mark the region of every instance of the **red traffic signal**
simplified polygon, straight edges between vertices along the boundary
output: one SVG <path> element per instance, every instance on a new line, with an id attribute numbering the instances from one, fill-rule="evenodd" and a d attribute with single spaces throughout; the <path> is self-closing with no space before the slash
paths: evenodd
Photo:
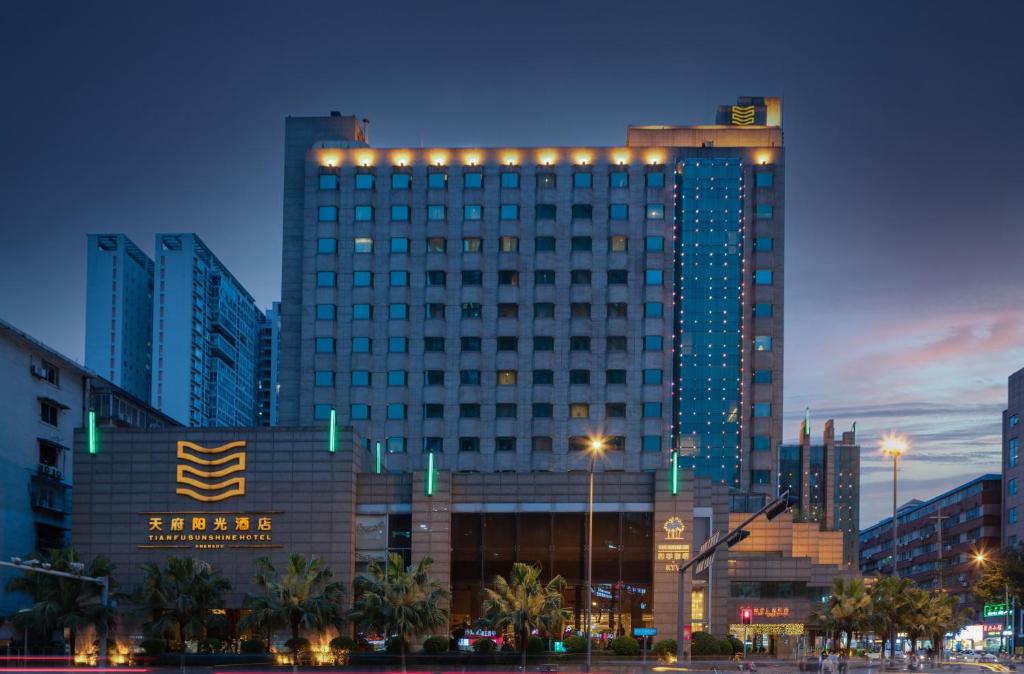
<path id="1" fill-rule="evenodd" d="M 741 622 L 743 625 L 747 625 L 751 624 L 752 620 L 752 609 L 748 608 L 743 608 L 740 612 Z"/>

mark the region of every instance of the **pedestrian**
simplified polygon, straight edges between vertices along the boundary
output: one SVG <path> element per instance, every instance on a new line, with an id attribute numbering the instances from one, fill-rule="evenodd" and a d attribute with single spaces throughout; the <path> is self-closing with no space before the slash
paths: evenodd
<path id="1" fill-rule="evenodd" d="M 849 656 L 845 648 L 840 650 L 838 658 L 839 674 L 847 674 L 848 667 L 849 663 Z"/>
<path id="2" fill-rule="evenodd" d="M 834 673 L 838 673 L 838 655 L 836 651 L 832 650 L 829 655 L 829 662 L 828 671 Z"/>
<path id="3" fill-rule="evenodd" d="M 827 659 L 827 651 L 823 649 L 819 654 L 818 661 L 818 674 L 824 674 L 824 666 Z"/>
<path id="4" fill-rule="evenodd" d="M 834 674 L 835 670 L 833 664 L 832 655 L 827 651 L 823 651 L 823 674 Z"/>

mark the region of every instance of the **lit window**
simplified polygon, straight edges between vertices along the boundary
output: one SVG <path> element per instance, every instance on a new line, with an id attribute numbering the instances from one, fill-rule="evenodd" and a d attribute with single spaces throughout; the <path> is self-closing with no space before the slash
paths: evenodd
<path id="1" fill-rule="evenodd" d="M 463 237 L 463 246 L 462 248 L 463 252 L 480 252 L 482 247 L 482 239 L 478 237 Z"/>
<path id="2" fill-rule="evenodd" d="M 373 315 L 373 306 L 366 303 L 353 304 L 353 311 L 352 309 L 353 320 L 371 320 Z"/>
<path id="3" fill-rule="evenodd" d="M 409 190 L 411 187 L 411 176 L 407 173 L 393 173 L 391 177 L 391 188 L 394 190 Z"/>
<path id="4" fill-rule="evenodd" d="M 408 320 L 408 305 L 403 303 L 394 303 L 389 305 L 389 320 Z"/>
<path id="5" fill-rule="evenodd" d="M 446 252 L 446 239 L 443 237 L 431 237 L 426 240 L 427 252 L 438 252 L 442 253 Z"/>
<path id="6" fill-rule="evenodd" d="M 757 204 L 755 211 L 756 219 L 769 219 L 773 218 L 773 206 L 769 204 Z"/>
<path id="7" fill-rule="evenodd" d="M 754 347 L 755 351 L 771 351 L 771 341 L 772 341 L 770 336 L 755 336 L 754 341 Z"/>
<path id="8" fill-rule="evenodd" d="M 650 172 L 646 174 L 646 187 L 654 189 L 659 188 L 663 188 L 665 184 L 665 174 L 662 172 Z"/>
<path id="9" fill-rule="evenodd" d="M 337 252 L 337 239 L 333 238 L 320 238 L 317 242 L 317 250 L 318 254 L 333 254 Z"/>
<path id="10" fill-rule="evenodd" d="M 366 420 L 370 419 L 371 410 L 369 405 L 365 404 L 352 404 L 350 407 L 350 420 Z"/>
<path id="11" fill-rule="evenodd" d="M 366 387 L 371 385 L 372 380 L 372 376 L 370 372 L 366 370 L 352 370 L 350 377 L 351 386 L 356 387 Z"/>
<path id="12" fill-rule="evenodd" d="M 364 237 L 354 238 L 354 253 L 373 253 L 373 239 Z"/>
<path id="13" fill-rule="evenodd" d="M 335 384 L 335 373 L 332 371 L 316 371 L 314 377 L 314 385 L 318 387 L 333 387 Z"/>
<path id="14" fill-rule="evenodd" d="M 338 210 L 337 206 L 320 206 L 318 209 L 318 220 L 321 222 L 334 222 L 338 220 Z"/>
<path id="15" fill-rule="evenodd" d="M 761 402 L 759 403 L 754 403 L 753 410 L 754 417 L 758 418 L 771 417 L 771 403 L 765 402 Z"/>
<path id="16" fill-rule="evenodd" d="M 660 220 L 664 219 L 665 213 L 664 204 L 647 204 L 646 211 L 646 218 L 652 220 Z"/>
<path id="17" fill-rule="evenodd" d="M 628 249 L 628 237 L 620 235 L 609 236 L 609 250 L 612 252 L 626 252 Z"/>
<path id="18" fill-rule="evenodd" d="M 409 252 L 409 239 L 404 237 L 393 237 L 390 241 L 390 252 L 393 254 L 405 254 Z"/>
<path id="19" fill-rule="evenodd" d="M 642 416 L 645 418 L 660 418 L 662 415 L 662 404 L 659 402 L 644 402 L 642 409 Z"/>
<path id="20" fill-rule="evenodd" d="M 358 222 L 368 222 L 373 220 L 374 210 L 372 206 L 364 205 L 360 205 L 354 207 L 354 220 Z"/>
<path id="21" fill-rule="evenodd" d="M 388 353 L 406 353 L 408 350 L 408 339 L 403 336 L 393 336 L 388 338 Z"/>
<path id="22" fill-rule="evenodd" d="M 331 321 L 336 320 L 336 307 L 332 304 L 316 304 L 316 320 L 324 320 Z"/>
<path id="23" fill-rule="evenodd" d="M 773 279 L 773 274 L 771 270 L 755 270 L 754 275 L 754 279 L 755 285 L 772 285 Z"/>
<path id="24" fill-rule="evenodd" d="M 352 349 L 353 353 L 372 353 L 372 339 L 365 337 L 352 337 Z"/>
<path id="25" fill-rule="evenodd" d="M 391 221 L 396 222 L 405 222 L 409 221 L 410 213 L 410 209 L 408 205 L 392 205 L 390 209 Z"/>
<path id="26" fill-rule="evenodd" d="M 482 219 L 482 206 L 468 204 L 463 206 L 464 212 L 463 219 L 469 221 L 477 221 Z"/>
<path id="27" fill-rule="evenodd" d="M 447 216 L 446 207 L 445 205 L 435 204 L 429 204 L 427 207 L 427 219 L 430 221 L 445 221 Z"/>
<path id="28" fill-rule="evenodd" d="M 328 337 L 318 337 L 315 341 L 315 349 L 316 353 L 335 353 L 335 339 Z"/>
<path id="29" fill-rule="evenodd" d="M 401 420 L 406 418 L 406 405 L 398 403 L 391 403 L 387 405 L 386 411 L 387 419 L 392 420 Z"/>
<path id="30" fill-rule="evenodd" d="M 625 188 L 629 186 L 629 177 L 627 171 L 612 171 L 609 176 L 609 188 Z"/>
<path id="31" fill-rule="evenodd" d="M 572 403 L 569 407 L 569 414 L 570 418 L 589 418 L 589 405 L 585 403 Z"/>
<path id="32" fill-rule="evenodd" d="M 464 188 L 469 189 L 481 189 L 483 186 L 483 174 L 479 172 L 464 173 Z"/>
<path id="33" fill-rule="evenodd" d="M 520 174 L 517 172 L 502 172 L 500 180 L 501 187 L 507 189 L 512 189 L 519 188 L 520 184 Z"/>
<path id="34" fill-rule="evenodd" d="M 499 370 L 497 374 L 497 381 L 498 385 L 517 385 L 517 371 L 513 370 Z"/>
<path id="35" fill-rule="evenodd" d="M 759 188 L 772 188 L 774 185 L 774 175 L 772 172 L 762 171 L 755 174 L 756 186 Z"/>
<path id="36" fill-rule="evenodd" d="M 328 271 L 321 271 L 316 273 L 316 283 L 318 287 L 336 287 L 336 273 Z"/>
<path id="37" fill-rule="evenodd" d="M 519 206 L 515 204 L 501 204 L 499 211 L 500 219 L 507 221 L 519 220 Z"/>
<path id="38" fill-rule="evenodd" d="M 319 174 L 319 183 L 318 185 L 320 190 L 337 190 L 339 185 L 339 180 L 337 174 Z"/>
<path id="39" fill-rule="evenodd" d="M 447 174 L 439 172 L 430 172 L 428 175 L 428 189 L 435 190 L 443 190 L 447 189 Z"/>
<path id="40" fill-rule="evenodd" d="M 518 252 L 519 248 L 519 241 L 518 237 L 508 236 L 502 236 L 499 240 L 499 252 Z"/>
<path id="41" fill-rule="evenodd" d="M 391 287 L 406 287 L 409 283 L 409 272 L 404 270 L 392 270 L 389 274 L 389 282 Z"/>
<path id="42" fill-rule="evenodd" d="M 368 173 L 357 173 L 355 176 L 355 182 L 354 186 L 356 190 L 370 190 L 374 189 L 375 183 L 375 178 L 374 174 Z"/>

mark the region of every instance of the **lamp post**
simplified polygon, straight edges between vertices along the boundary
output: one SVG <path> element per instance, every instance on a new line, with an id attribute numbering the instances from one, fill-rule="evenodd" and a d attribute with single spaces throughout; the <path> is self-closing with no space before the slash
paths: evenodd
<path id="1" fill-rule="evenodd" d="M 593 518 L 594 471 L 597 456 L 604 450 L 604 438 L 600 436 L 592 436 L 589 443 L 590 456 L 589 477 L 588 506 L 587 539 L 586 545 L 587 550 L 586 587 L 586 671 L 590 673 L 592 660 L 592 596 Z"/>
<path id="2" fill-rule="evenodd" d="M 898 465 L 900 457 L 907 451 L 909 446 L 905 438 L 891 433 L 882 437 L 879 450 L 884 454 L 891 456 L 893 460 L 893 489 L 892 512 L 892 530 L 893 548 L 892 552 L 893 566 L 893 576 L 898 577 L 897 549 L 898 541 L 897 496 L 897 487 Z M 895 658 L 895 644 L 892 644 L 893 652 Z"/>

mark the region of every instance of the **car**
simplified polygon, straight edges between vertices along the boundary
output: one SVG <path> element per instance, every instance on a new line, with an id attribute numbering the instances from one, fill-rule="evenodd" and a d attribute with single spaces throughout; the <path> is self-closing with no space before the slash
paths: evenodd
<path id="1" fill-rule="evenodd" d="M 993 663 L 998 662 L 998 658 L 992 653 L 983 652 L 983 653 L 978 654 L 977 659 L 978 663 Z"/>

